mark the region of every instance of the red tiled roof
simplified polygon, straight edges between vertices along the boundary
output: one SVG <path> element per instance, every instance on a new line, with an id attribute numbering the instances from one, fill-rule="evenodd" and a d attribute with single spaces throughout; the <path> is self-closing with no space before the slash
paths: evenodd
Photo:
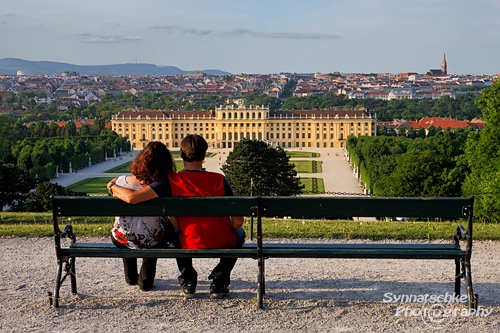
<path id="1" fill-rule="evenodd" d="M 456 129 L 469 127 L 469 125 L 464 121 L 457 121 L 452 120 L 448 121 L 437 121 L 433 122 L 426 127 L 434 126 L 436 128 L 440 127 L 443 131 L 449 128 L 452 129 Z"/>
<path id="2" fill-rule="evenodd" d="M 436 121 L 452 121 L 452 118 L 446 117 L 424 117 L 419 120 L 418 123 L 422 125 L 429 124 Z"/>

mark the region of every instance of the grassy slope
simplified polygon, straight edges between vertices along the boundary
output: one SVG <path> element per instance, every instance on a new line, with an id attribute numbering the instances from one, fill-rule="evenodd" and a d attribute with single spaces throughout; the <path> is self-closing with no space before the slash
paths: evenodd
<path id="1" fill-rule="evenodd" d="M 419 222 L 355 221 L 333 220 L 313 220 L 291 219 L 287 220 L 266 218 L 263 222 L 263 232 L 266 238 L 332 238 L 355 239 L 420 239 L 427 240 L 446 239 L 452 241 L 458 222 Z M 1 212 L 0 217 L 0 237 L 44 237 L 53 235 L 53 230 L 51 213 L 11 213 Z M 113 217 L 79 217 L 69 219 L 60 224 L 71 223 L 78 237 L 86 236 L 90 237 L 103 236 L 108 236 L 113 221 Z M 494 224 L 474 223 L 474 240 L 500 240 L 500 224 Z M 247 232 L 249 231 L 249 219 L 245 225 Z M 459 222 L 466 225 L 466 221 Z"/>

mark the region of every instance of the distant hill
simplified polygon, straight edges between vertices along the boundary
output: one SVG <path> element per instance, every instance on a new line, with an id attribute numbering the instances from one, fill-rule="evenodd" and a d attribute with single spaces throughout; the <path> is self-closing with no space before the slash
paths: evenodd
<path id="1" fill-rule="evenodd" d="M 196 72 L 203 72 L 208 75 L 221 74 L 231 74 L 220 70 L 200 70 L 186 71 L 174 66 L 159 66 L 151 64 L 134 63 L 105 65 L 99 65 L 83 66 L 59 62 L 43 61 L 31 61 L 15 58 L 4 58 L 0 60 L 0 74 L 7 74 L 16 75 L 19 70 L 23 71 L 30 75 L 58 75 L 66 71 L 71 72 L 75 72 L 84 75 L 104 75 L 108 74 L 115 75 L 167 75 L 186 74 Z"/>

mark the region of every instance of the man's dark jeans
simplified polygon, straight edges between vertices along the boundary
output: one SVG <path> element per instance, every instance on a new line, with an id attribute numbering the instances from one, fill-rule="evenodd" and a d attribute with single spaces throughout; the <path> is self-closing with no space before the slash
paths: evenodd
<path id="1" fill-rule="evenodd" d="M 192 258 L 176 258 L 178 268 L 181 274 L 178 278 L 178 280 L 181 286 L 189 282 L 194 287 L 196 287 L 198 278 L 198 274 L 194 268 L 192 264 Z M 220 278 L 224 283 L 226 287 L 231 283 L 230 274 L 236 263 L 238 258 L 221 258 L 218 264 L 212 271 L 208 278 L 209 279 Z M 236 248 L 241 248 L 245 241 L 245 233 L 243 228 L 240 228 L 236 233 L 237 237 L 237 241 Z"/>

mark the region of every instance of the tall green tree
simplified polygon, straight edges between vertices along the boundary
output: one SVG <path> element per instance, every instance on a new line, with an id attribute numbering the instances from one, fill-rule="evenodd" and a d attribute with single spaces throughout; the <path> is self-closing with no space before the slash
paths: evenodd
<path id="1" fill-rule="evenodd" d="M 253 195 L 282 196 L 289 196 L 301 194 L 303 186 L 301 185 L 293 164 L 290 163 L 289 158 L 281 147 L 272 147 L 261 141 L 245 139 L 235 144 L 233 151 L 229 154 L 225 163 L 221 168 L 234 191 L 236 195 L 246 196 Z"/>
<path id="2" fill-rule="evenodd" d="M 485 221 L 500 221 L 500 80 L 488 88 L 483 90 L 481 99 L 477 103 L 482 110 L 483 118 L 486 122 L 485 128 L 477 133 L 473 133 L 468 136 L 466 152 L 467 159 L 471 172 L 467 177 L 463 187 L 465 195 L 475 195 L 475 214 Z"/>
<path id="3" fill-rule="evenodd" d="M 0 161 L 0 211 L 3 211 L 3 206 L 9 205 L 9 206 L 22 204 L 27 200 L 29 193 L 35 186 L 35 181 L 29 177 L 29 175 L 27 171 L 13 164 L 5 164 Z"/>
<path id="4" fill-rule="evenodd" d="M 35 190 L 29 196 L 24 209 L 19 208 L 19 210 L 23 210 L 31 212 L 44 212 L 51 211 L 52 207 L 50 198 L 52 195 L 57 196 L 87 196 L 86 192 L 77 192 L 69 190 L 58 184 L 54 184 L 47 181 L 45 181 L 38 184 L 37 185 Z"/>
<path id="5" fill-rule="evenodd" d="M 0 162 L 6 161 L 11 152 L 11 146 L 14 140 L 14 136 L 15 134 L 13 125 L 14 121 L 13 116 L 6 114 L 1 114 L 0 117 Z"/>

